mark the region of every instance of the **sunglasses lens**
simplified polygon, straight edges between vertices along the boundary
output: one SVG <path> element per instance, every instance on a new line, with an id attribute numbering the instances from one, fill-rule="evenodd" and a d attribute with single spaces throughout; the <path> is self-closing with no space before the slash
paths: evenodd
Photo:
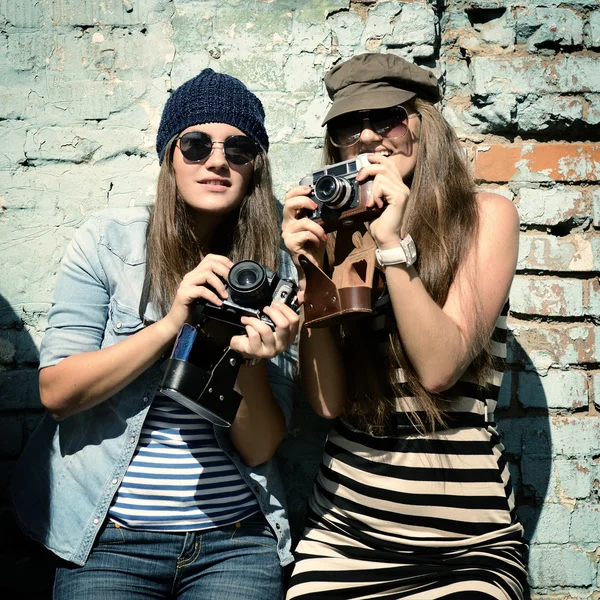
<path id="1" fill-rule="evenodd" d="M 406 111 L 402 106 L 392 107 L 393 108 L 379 110 L 375 111 L 371 111 L 370 121 L 374 131 L 384 137 L 397 138 L 406 135 L 408 128 L 408 116 Z"/>
<path id="2" fill-rule="evenodd" d="M 342 147 L 351 145 L 357 141 L 362 131 L 362 117 L 358 117 L 358 113 L 348 113 L 350 114 L 340 116 L 332 121 L 329 126 L 329 132 L 330 138 L 334 145 Z"/>
<path id="3" fill-rule="evenodd" d="M 329 134 L 331 142 L 338 147 L 347 147 L 356 143 L 360 137 L 364 126 L 367 126 L 380 136 L 392 138 L 400 138 L 405 136 L 408 130 L 408 116 L 406 111 L 401 105 L 389 108 L 371 110 L 366 113 L 360 112 L 348 113 L 333 120 L 329 126 Z M 366 124 L 363 115 L 368 117 Z"/>
<path id="4" fill-rule="evenodd" d="M 256 158 L 258 152 L 258 148 L 256 144 L 251 138 L 244 136 L 232 136 L 225 141 L 224 150 L 227 160 L 231 163 L 239 166 L 247 164 Z"/>
<path id="5" fill-rule="evenodd" d="M 212 150 L 212 141 L 208 135 L 199 131 L 195 131 L 184 134 L 179 141 L 179 146 L 182 154 L 188 161 L 197 162 L 204 160 L 209 156 Z"/>
<path id="6" fill-rule="evenodd" d="M 213 142 L 209 135 L 200 131 L 193 131 L 185 134 L 179 139 L 179 146 L 182 154 L 186 160 L 193 162 L 199 162 L 204 160 L 210 156 L 213 149 Z M 223 148 L 227 161 L 238 166 L 245 165 L 252 161 L 258 153 L 258 148 L 255 142 L 251 139 L 245 136 L 231 136 L 224 143 Z"/>

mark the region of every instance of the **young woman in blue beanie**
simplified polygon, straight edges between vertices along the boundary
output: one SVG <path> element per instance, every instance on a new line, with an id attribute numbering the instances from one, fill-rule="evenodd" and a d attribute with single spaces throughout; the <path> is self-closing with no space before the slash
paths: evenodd
<path id="1" fill-rule="evenodd" d="M 30 441 L 16 469 L 11 491 L 15 511 L 24 530 L 63 559 L 55 579 L 54 598 L 124 600 L 139 598 L 276 599 L 282 595 L 282 567 L 292 562 L 283 490 L 271 459 L 285 432 L 291 409 L 292 357 L 288 348 L 297 333 L 298 315 L 287 305 L 275 302 L 263 309 L 274 325 L 253 317 L 241 317 L 246 334 L 233 336 L 228 346 L 245 358 L 234 385 L 243 398 L 231 428 L 216 426 L 158 391 L 161 378 L 160 367 L 198 299 L 220 307 L 228 295 L 224 282 L 234 262 L 250 258 L 288 278 L 296 275 L 292 262 L 279 248 L 279 234 L 267 154 L 269 144 L 261 101 L 235 78 L 206 69 L 172 93 L 163 111 L 156 145 L 161 164 L 156 199 L 153 207 L 103 211 L 90 218 L 77 232 L 62 263 L 40 355 L 40 392 L 48 412 Z"/>
<path id="2" fill-rule="evenodd" d="M 516 516 L 514 496 L 494 417 L 506 351 L 507 300 L 517 261 L 519 226 L 517 211 L 509 200 L 492 193 L 477 194 L 460 145 L 452 129 L 434 105 L 441 99 L 434 74 L 392 54 L 361 54 L 336 65 L 324 78 L 333 103 L 326 117 L 325 164 L 368 156 L 356 180 L 372 186 L 366 206 L 375 211 L 367 227 L 376 245 L 375 256 L 388 293 L 380 295 L 374 315 L 328 327 L 300 330 L 299 364 L 306 395 L 317 413 L 335 419 L 309 504 L 306 529 L 297 549 L 288 600 L 331 599 L 522 600 L 527 590 L 523 529 Z M 323 227 L 303 214 L 316 208 L 309 187 L 295 187 L 285 199 L 283 238 L 295 261 L 301 256 L 327 270 L 329 241 Z M 305 299 L 305 316 L 315 306 Z"/>

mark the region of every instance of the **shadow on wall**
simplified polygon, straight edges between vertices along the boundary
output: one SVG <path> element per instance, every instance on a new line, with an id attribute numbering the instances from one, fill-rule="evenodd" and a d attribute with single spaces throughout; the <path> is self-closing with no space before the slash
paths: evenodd
<path id="1" fill-rule="evenodd" d="M 288 434 L 278 449 L 276 457 L 286 492 L 292 537 L 292 549 L 296 545 L 303 531 L 305 510 L 321 460 L 326 437 L 332 425 L 332 421 L 318 416 L 313 410 L 304 396 L 302 388 L 298 379 L 295 386 L 292 422 L 289 427 Z"/>
<path id="2" fill-rule="evenodd" d="M 0 598 L 9 598 L 13 600 L 50 600 L 54 571 L 54 559 L 52 554 L 23 534 L 18 527 L 10 508 L 8 494 L 8 481 L 21 451 L 43 413 L 37 388 L 37 365 L 38 353 L 34 341 L 24 327 L 23 321 L 4 298 L 0 295 L 0 456 L 2 471 L 0 495 Z M 47 504 L 39 503 L 40 517 L 46 519 Z M 44 456 L 39 456 L 40 461 L 46 460 Z"/>
<path id="3" fill-rule="evenodd" d="M 523 348 L 511 334 L 509 328 L 507 368 L 500 396 L 500 407 L 496 414 L 499 432 L 506 450 L 506 457 L 509 462 L 518 515 L 525 530 L 525 538 L 530 545 L 530 554 L 536 550 L 536 535 L 545 500 L 548 495 L 552 471 L 552 443 L 548 405 L 546 396 L 538 374 L 531 360 Z"/>

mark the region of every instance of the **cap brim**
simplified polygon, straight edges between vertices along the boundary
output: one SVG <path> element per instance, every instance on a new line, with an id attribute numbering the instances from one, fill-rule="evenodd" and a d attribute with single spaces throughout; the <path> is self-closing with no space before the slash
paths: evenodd
<path id="1" fill-rule="evenodd" d="M 349 97 L 334 101 L 323 121 L 321 126 L 325 126 L 331 120 L 341 115 L 361 110 L 376 109 L 386 108 L 404 103 L 415 97 L 417 93 L 409 91 L 402 90 L 397 89 L 376 90 L 372 90 L 361 93 L 355 94 Z"/>

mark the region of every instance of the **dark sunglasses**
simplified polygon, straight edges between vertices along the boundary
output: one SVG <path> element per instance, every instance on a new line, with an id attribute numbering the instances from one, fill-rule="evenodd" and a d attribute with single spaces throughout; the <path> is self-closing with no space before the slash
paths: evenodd
<path id="1" fill-rule="evenodd" d="M 257 145 L 251 138 L 241 135 L 234 135 L 229 137 L 223 142 L 213 141 L 209 135 L 201 131 L 190 131 L 179 137 L 177 141 L 180 150 L 185 159 L 191 162 L 200 162 L 208 158 L 213 152 L 215 145 L 220 145 L 229 164 L 240 166 L 246 165 L 255 159 L 259 150 Z"/>
<path id="2" fill-rule="evenodd" d="M 337 147 L 350 147 L 358 142 L 364 128 L 367 127 L 381 137 L 394 138 L 403 138 L 409 130 L 408 122 L 410 118 L 420 117 L 418 113 L 409 115 L 403 106 L 395 106 L 389 108 L 357 111 L 342 115 L 332 120 L 328 127 L 329 138 L 332 144 Z"/>

